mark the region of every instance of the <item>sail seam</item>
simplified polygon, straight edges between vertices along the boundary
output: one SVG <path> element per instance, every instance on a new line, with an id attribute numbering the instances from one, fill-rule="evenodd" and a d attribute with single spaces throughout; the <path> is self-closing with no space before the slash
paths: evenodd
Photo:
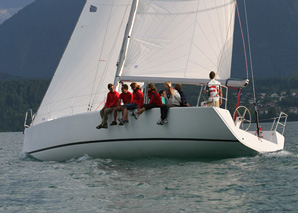
<path id="1" fill-rule="evenodd" d="M 190 44 L 189 52 L 188 55 L 188 59 L 187 59 L 185 68 L 184 73 L 184 77 L 186 77 L 186 72 L 188 67 L 189 61 L 190 56 L 193 44 L 195 31 L 196 30 L 197 22 L 198 13 L 197 12 L 195 17 L 194 24 L 194 25 L 192 37 Z M 200 2 L 201 1 L 198 1 L 197 6 L 197 10 L 198 10 Z"/>
<path id="2" fill-rule="evenodd" d="M 223 59 L 223 55 L 225 51 L 225 50 L 227 47 L 227 45 L 226 45 L 228 41 L 229 36 L 232 26 L 233 22 L 234 18 L 233 20 L 233 15 L 235 12 L 235 6 L 234 9 L 233 13 L 229 13 L 231 14 L 230 17 L 229 25 L 227 29 L 226 36 L 224 43 L 225 45 L 223 47 L 223 51 L 222 49 L 220 58 L 219 62 L 218 67 L 219 69 L 224 63 L 228 64 L 226 63 L 231 63 L 231 61 L 229 62 L 223 60 L 228 60 L 224 58 Z"/>
<path id="3" fill-rule="evenodd" d="M 94 89 L 98 73 L 98 69 L 101 62 L 100 60 L 102 56 L 103 50 L 105 45 L 105 41 L 102 46 L 101 51 L 99 58 L 99 60 L 97 64 L 97 66 L 93 83 L 93 88 L 92 86 L 91 94 L 94 94 L 93 93 Z M 111 18 L 112 8 L 111 9 L 109 15 L 108 24 L 106 25 L 105 34 L 103 41 L 107 40 L 106 39 L 108 28 Z M 87 111 L 90 111 L 94 102 L 94 100 L 92 104 L 91 105 L 92 95 L 90 97 L 90 98 Z M 103 78 L 101 78 L 101 81 L 100 81 L 98 86 L 101 86 L 101 83 Z M 113 1 L 112 5 L 108 5 L 113 7 L 114 3 L 114 0 Z M 106 64 L 107 66 L 107 63 Z"/>

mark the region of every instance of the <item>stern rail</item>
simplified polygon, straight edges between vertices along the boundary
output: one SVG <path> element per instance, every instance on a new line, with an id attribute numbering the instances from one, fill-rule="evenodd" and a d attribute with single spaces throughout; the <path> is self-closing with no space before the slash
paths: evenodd
<path id="1" fill-rule="evenodd" d="M 286 127 L 287 119 L 288 115 L 286 113 L 282 112 L 281 111 L 279 117 L 272 118 L 274 119 L 274 120 L 272 124 L 271 131 L 277 131 L 277 130 L 279 126 L 282 130 L 281 134 L 284 135 L 285 127 Z"/>

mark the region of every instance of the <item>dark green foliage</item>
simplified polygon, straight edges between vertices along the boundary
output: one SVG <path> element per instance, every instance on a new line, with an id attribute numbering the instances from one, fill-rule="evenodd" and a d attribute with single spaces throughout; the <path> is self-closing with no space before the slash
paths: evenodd
<path id="1" fill-rule="evenodd" d="M 18 131 L 22 131 L 24 127 L 23 128 L 25 114 L 28 109 L 33 109 L 34 112 L 36 112 L 38 107 L 39 106 L 49 84 L 49 80 L 8 80 L 6 81 L 0 81 L 0 131 L 2 132 L 9 131 L 7 132 Z"/>

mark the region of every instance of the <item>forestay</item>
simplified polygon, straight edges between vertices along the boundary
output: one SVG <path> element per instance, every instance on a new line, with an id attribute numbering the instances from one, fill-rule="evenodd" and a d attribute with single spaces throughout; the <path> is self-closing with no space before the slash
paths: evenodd
<path id="1" fill-rule="evenodd" d="M 132 2 L 131 0 L 87 0 L 87 1 L 71 38 L 40 107 L 34 121 L 34 124 L 47 120 L 88 111 L 93 106 L 95 108 L 104 102 L 107 90 L 107 84 L 114 81 L 117 63 L 123 40 L 125 28 L 128 20 Z"/>
<path id="2" fill-rule="evenodd" d="M 140 0 L 136 12 L 136 16 L 131 35 L 124 66 L 120 80 L 149 81 L 163 81 L 168 79 L 174 82 L 189 83 L 198 83 L 199 79 L 203 81 L 208 78 L 209 71 L 214 70 L 217 74 L 217 79 L 222 80 L 230 78 L 233 40 L 235 12 L 235 0 Z"/>

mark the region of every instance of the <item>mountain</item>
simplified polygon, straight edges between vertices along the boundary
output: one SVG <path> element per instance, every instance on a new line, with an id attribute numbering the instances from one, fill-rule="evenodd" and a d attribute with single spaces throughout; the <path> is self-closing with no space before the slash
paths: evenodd
<path id="1" fill-rule="evenodd" d="M 19 1 L 13 0 L 1 0 L 0 3 L 0 24 L 1 24 L 7 19 L 13 15 L 22 8 L 26 5 L 31 3 L 36 0 L 17 0 Z"/>
<path id="2" fill-rule="evenodd" d="M 36 0 L 16 0 L 18 1 L 14 0 L 1 0 L 0 4 L 0 8 L 3 9 L 19 8 L 25 7 L 23 6 L 33 2 L 34 1 Z"/>
<path id="3" fill-rule="evenodd" d="M 36 0 L 35 2 L 27 6 L 21 10 L 15 15 L 0 25 L 0 73 L 7 73 L 12 75 L 21 76 L 28 78 L 45 77 L 51 77 L 55 70 L 65 49 L 86 0 Z M 298 42 L 297 38 L 298 30 L 298 0 L 292 0 L 283 1 L 279 0 L 259 0 L 257 1 L 246 1 L 251 44 L 253 65 L 255 78 L 290 76 L 297 73 L 298 67 Z M 232 77 L 246 77 L 245 65 L 241 35 L 237 16 L 236 15 L 235 30 L 235 34 L 232 65 Z M 242 20 L 243 30 L 246 37 L 246 30 L 243 0 L 238 1 L 240 14 Z M 245 48 L 248 49 L 247 43 Z"/>
<path id="4" fill-rule="evenodd" d="M 0 72 L 3 73 L 31 78 L 32 77 L 51 77 L 53 74 L 58 64 L 79 17 L 86 0 L 38 0 L 24 8 L 11 18 L 4 22 L 0 27 Z"/>

